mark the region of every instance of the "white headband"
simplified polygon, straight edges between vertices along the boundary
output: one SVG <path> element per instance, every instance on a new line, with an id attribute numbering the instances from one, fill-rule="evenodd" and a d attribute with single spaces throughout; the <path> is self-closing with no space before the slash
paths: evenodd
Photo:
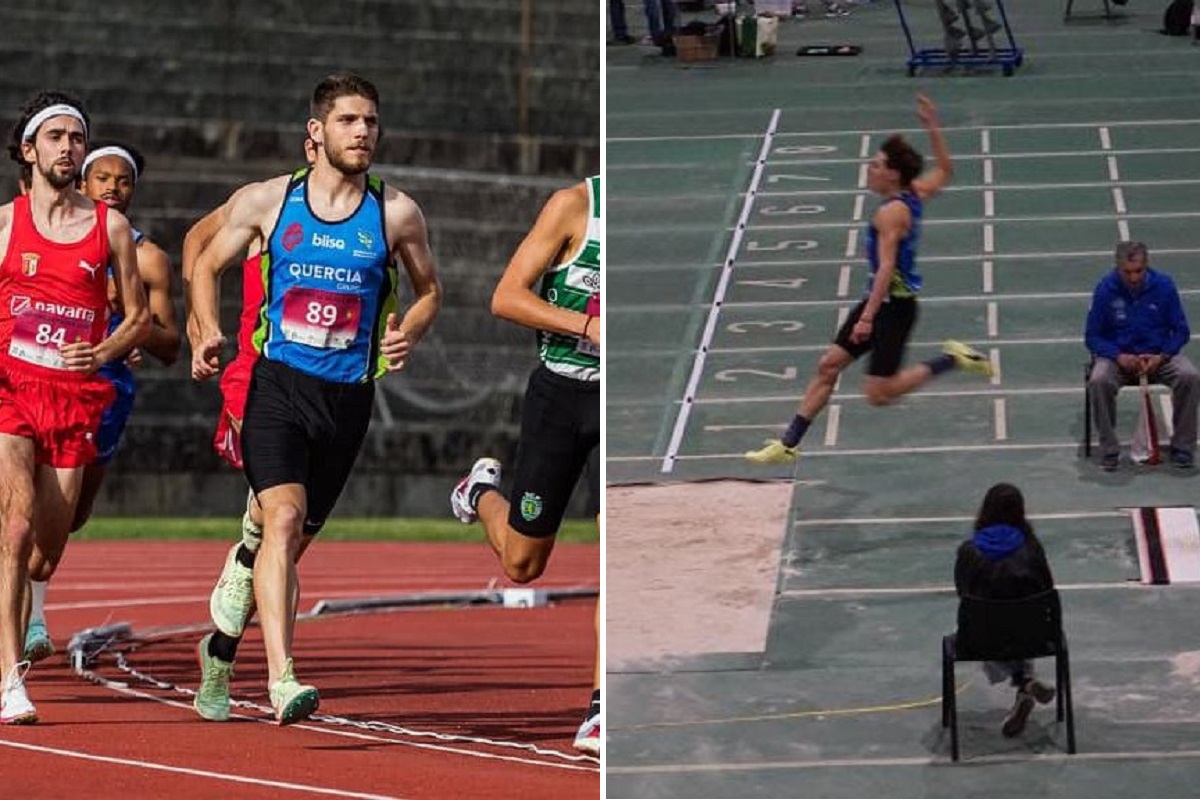
<path id="1" fill-rule="evenodd" d="M 51 117 L 65 115 L 75 118 L 83 125 L 85 136 L 87 135 L 87 124 L 81 112 L 73 106 L 66 104 L 58 104 L 49 106 L 35 114 L 25 126 L 22 137 L 23 142 L 33 139 L 39 126 Z"/>
<path id="2" fill-rule="evenodd" d="M 105 146 L 90 152 L 85 158 L 82 166 L 81 173 L 86 175 L 89 165 L 97 159 L 108 156 L 115 156 L 121 158 L 129 164 L 133 172 L 133 176 L 135 183 L 139 178 L 139 174 L 136 162 L 132 155 L 124 148 L 120 146 Z"/>

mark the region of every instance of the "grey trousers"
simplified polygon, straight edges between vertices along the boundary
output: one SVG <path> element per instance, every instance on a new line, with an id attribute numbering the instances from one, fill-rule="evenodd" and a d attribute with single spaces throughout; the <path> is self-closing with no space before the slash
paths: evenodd
<path id="1" fill-rule="evenodd" d="M 983 662 L 982 668 L 990 684 L 996 684 L 1009 681 L 1015 686 L 1023 686 L 1024 682 L 1034 678 L 1034 665 L 1032 660 L 1027 661 L 1007 661 L 997 662 L 993 661 Z"/>
<path id="2" fill-rule="evenodd" d="M 1149 377 L 1149 383 L 1167 385 L 1171 389 L 1173 409 L 1171 448 L 1191 453 L 1195 451 L 1197 436 L 1197 412 L 1200 401 L 1200 373 L 1185 355 L 1176 355 Z M 1116 401 L 1120 387 L 1139 383 L 1136 375 L 1122 372 L 1114 360 L 1097 356 L 1088 381 L 1088 393 L 1102 456 L 1119 454 L 1119 443 L 1115 429 Z"/>

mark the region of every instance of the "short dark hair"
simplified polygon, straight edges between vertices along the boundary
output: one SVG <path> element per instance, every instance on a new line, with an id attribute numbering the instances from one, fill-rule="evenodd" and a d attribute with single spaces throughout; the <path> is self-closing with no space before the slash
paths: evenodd
<path id="1" fill-rule="evenodd" d="M 135 178 L 140 179 L 140 176 L 145 172 L 146 163 L 145 159 L 141 152 L 134 147 L 126 143 L 114 140 L 94 140 L 89 142 L 89 152 L 94 152 L 106 147 L 117 147 L 126 151 L 133 159 L 136 169 L 136 174 Z M 80 175 L 84 178 L 93 165 L 89 164 L 87 169 Z"/>
<path id="2" fill-rule="evenodd" d="M 327 76 L 318 83 L 314 90 L 310 107 L 311 118 L 324 122 L 337 99 L 344 96 L 362 96 L 379 106 L 379 94 L 373 83 L 357 74 L 349 72 L 342 72 Z"/>
<path id="3" fill-rule="evenodd" d="M 881 150 L 885 156 L 888 167 L 897 171 L 900 175 L 902 185 L 907 186 L 922 173 L 924 161 L 923 156 L 899 134 L 893 134 L 882 143 Z"/>
<path id="4" fill-rule="evenodd" d="M 27 164 L 22 154 L 23 132 L 29 121 L 39 112 L 51 106 L 61 104 L 69 105 L 78 110 L 83 117 L 85 127 L 90 129 L 90 120 L 82 102 L 76 97 L 67 93 L 59 91 L 42 91 L 33 96 L 22 106 L 20 115 L 11 132 L 8 147 L 10 158 L 22 168 Z"/>

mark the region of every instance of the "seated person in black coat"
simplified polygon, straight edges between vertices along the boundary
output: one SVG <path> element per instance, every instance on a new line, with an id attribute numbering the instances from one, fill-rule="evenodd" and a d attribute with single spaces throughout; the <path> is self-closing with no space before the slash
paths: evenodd
<path id="1" fill-rule="evenodd" d="M 1024 499 L 1020 490 L 1011 484 L 999 483 L 989 489 L 978 512 L 972 537 L 959 546 L 955 567 L 955 582 L 958 595 L 997 600 L 1027 598 L 1053 588 L 1054 583 L 1044 551 L 1025 515 Z M 1048 703 L 1055 698 L 1055 689 L 1034 679 L 1032 660 L 1007 662 L 984 662 L 983 668 L 990 682 L 994 684 L 1009 680 L 1016 689 L 1016 699 L 1002 726 L 1003 736 L 1016 737 L 1022 732 L 1035 703 Z"/>

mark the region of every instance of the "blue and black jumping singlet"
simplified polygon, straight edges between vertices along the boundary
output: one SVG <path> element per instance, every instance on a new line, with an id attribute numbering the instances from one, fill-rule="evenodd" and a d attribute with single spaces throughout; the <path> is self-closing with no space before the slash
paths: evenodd
<path id="1" fill-rule="evenodd" d="M 891 202 L 901 201 L 909 208 L 911 215 L 911 223 L 908 233 L 899 243 L 896 259 L 896 267 L 889 290 L 889 295 L 895 297 L 913 297 L 919 293 L 923 284 L 923 278 L 917 273 L 916 257 L 922 224 L 923 202 L 913 191 L 905 191 L 896 196 L 884 199 L 879 207 Z M 866 237 L 866 252 L 870 269 L 866 289 L 869 295 L 879 268 L 878 233 L 873 223 L 874 216 L 868 226 Z"/>
<path id="2" fill-rule="evenodd" d="M 383 181 L 370 175 L 359 208 L 347 218 L 333 223 L 320 219 L 312 212 L 307 195 L 308 168 L 292 174 L 280 215 L 267 243 L 263 266 L 266 298 L 254 342 L 262 356 L 317 378 L 336 383 L 363 383 L 383 375 L 387 361 L 380 356 L 379 347 L 387 314 L 395 309 L 396 270 L 390 258 L 384 223 Z"/>

